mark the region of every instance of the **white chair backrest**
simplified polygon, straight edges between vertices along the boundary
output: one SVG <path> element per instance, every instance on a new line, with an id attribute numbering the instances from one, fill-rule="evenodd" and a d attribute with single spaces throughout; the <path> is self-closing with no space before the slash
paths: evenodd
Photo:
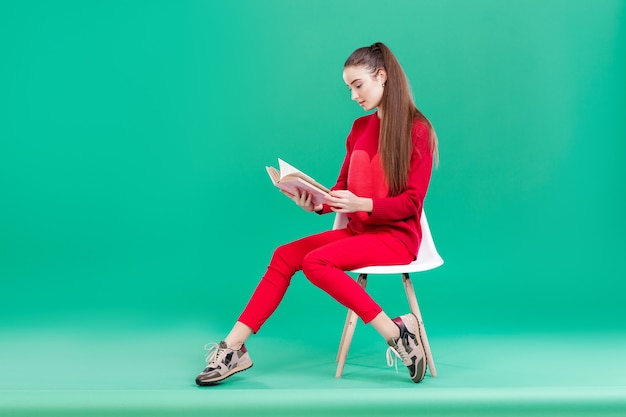
<path id="1" fill-rule="evenodd" d="M 421 265 L 427 269 L 432 269 L 441 266 L 444 262 L 437 250 L 426 218 L 425 210 L 422 210 L 422 214 L 420 220 L 420 224 L 422 231 L 422 238 L 418 252 L 417 259 L 413 262 Z"/>
<path id="2" fill-rule="evenodd" d="M 336 213 L 333 226 L 333 230 L 342 229 L 346 227 L 348 222 L 348 219 L 346 214 L 342 213 Z"/>
<path id="3" fill-rule="evenodd" d="M 425 210 L 422 210 L 422 214 L 420 219 L 420 223 L 422 231 L 422 238 L 418 252 L 417 259 L 408 265 L 400 266 L 391 266 L 369 267 L 356 270 L 353 272 L 365 271 L 366 269 L 371 273 L 378 273 L 415 272 L 424 271 L 436 268 L 440 266 L 444 263 L 435 246 L 426 217 Z M 333 229 L 337 229 L 346 228 L 348 221 L 347 216 L 342 213 L 337 213 L 334 220 Z"/>

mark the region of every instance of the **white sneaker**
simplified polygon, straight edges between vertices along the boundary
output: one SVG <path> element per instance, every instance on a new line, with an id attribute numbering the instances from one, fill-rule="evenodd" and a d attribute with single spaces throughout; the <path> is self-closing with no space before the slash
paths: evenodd
<path id="1" fill-rule="evenodd" d="M 396 358 L 392 355 L 399 357 L 403 363 L 408 369 L 412 380 L 417 383 L 423 380 L 426 372 L 426 363 L 425 352 L 419 336 L 419 324 L 415 314 L 408 314 L 392 319 L 400 330 L 400 337 L 388 341 L 387 359 L 390 366 L 394 366 Z"/>
<path id="2" fill-rule="evenodd" d="M 213 385 L 221 381 L 238 372 L 244 371 L 253 365 L 247 350 L 243 344 L 240 349 L 236 350 L 228 348 L 225 342 L 222 341 L 218 344 L 212 343 L 209 348 L 205 347 L 208 351 L 206 359 L 208 365 L 196 378 L 196 383 L 201 386 Z"/>

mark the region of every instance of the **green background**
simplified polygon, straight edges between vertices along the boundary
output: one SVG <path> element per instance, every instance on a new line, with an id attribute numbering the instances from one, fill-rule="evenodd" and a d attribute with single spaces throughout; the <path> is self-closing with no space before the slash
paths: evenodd
<path id="1" fill-rule="evenodd" d="M 568 326 L 582 318 L 595 326 L 619 325 L 623 321 L 625 228 L 626 82 L 624 3 L 619 1 L 579 2 L 404 2 L 383 6 L 373 2 L 30 2 L 2 2 L 2 47 L 0 252 L 3 288 L 0 305 L 4 325 L 81 320 L 92 315 L 233 321 L 260 277 L 276 245 L 331 226 L 332 219 L 303 213 L 273 189 L 263 169 L 281 156 L 331 186 L 337 175 L 351 121 L 363 113 L 351 100 L 341 77 L 342 63 L 355 48 L 381 39 L 391 47 L 407 71 L 419 106 L 433 121 L 440 139 L 441 165 L 433 176 L 426 204 L 434 236 L 446 265 L 428 280 L 430 319 L 452 328 L 459 325 L 504 326 Z M 306 288 L 303 308 L 323 313 L 332 302 Z"/>
<path id="2" fill-rule="evenodd" d="M 383 40 L 396 54 L 410 79 L 418 106 L 435 125 L 440 141 L 441 165 L 433 174 L 426 207 L 434 238 L 446 265 L 415 280 L 432 343 L 454 335 L 544 333 L 586 331 L 623 332 L 626 231 L 625 159 L 626 153 L 626 4 L 622 1 L 361 1 L 2 1 L 0 2 L 0 328 L 7 339 L 26 333 L 49 340 L 61 340 L 63 334 L 89 334 L 89 342 L 135 332 L 189 329 L 203 335 L 198 344 L 223 337 L 244 306 L 278 244 L 331 227 L 332 218 L 304 213 L 272 187 L 263 167 L 283 158 L 328 185 L 334 184 L 352 120 L 364 113 L 351 99 L 341 76 L 343 62 L 355 48 Z M 344 309 L 298 274 L 283 304 L 259 335 L 335 345 L 343 322 Z M 399 280 L 372 280 L 369 291 L 391 316 L 407 311 Z"/>

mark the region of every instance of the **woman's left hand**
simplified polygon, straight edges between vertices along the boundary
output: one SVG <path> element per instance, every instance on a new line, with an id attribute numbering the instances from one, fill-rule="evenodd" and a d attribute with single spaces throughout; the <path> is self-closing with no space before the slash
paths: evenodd
<path id="1" fill-rule="evenodd" d="M 373 203 L 372 199 L 359 197 L 347 190 L 331 190 L 331 195 L 326 197 L 326 202 L 334 212 L 343 213 L 351 213 L 360 211 L 371 212 L 373 207 Z"/>

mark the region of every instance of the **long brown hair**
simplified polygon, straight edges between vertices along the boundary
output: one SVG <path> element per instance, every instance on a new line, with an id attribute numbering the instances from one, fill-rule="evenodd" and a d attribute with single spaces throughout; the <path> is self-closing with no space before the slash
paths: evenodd
<path id="1" fill-rule="evenodd" d="M 345 62 L 344 67 L 359 66 L 366 68 L 374 76 L 383 68 L 387 75 L 381 102 L 379 107 L 383 109 L 378 150 L 391 195 L 397 195 L 404 191 L 407 186 L 413 142 L 411 136 L 414 119 L 425 121 L 429 129 L 429 144 L 434 160 L 438 162 L 437 138 L 431 123 L 416 107 L 408 80 L 399 62 L 389 48 L 381 42 L 377 42 L 368 47 L 362 47 L 355 50 Z"/>

